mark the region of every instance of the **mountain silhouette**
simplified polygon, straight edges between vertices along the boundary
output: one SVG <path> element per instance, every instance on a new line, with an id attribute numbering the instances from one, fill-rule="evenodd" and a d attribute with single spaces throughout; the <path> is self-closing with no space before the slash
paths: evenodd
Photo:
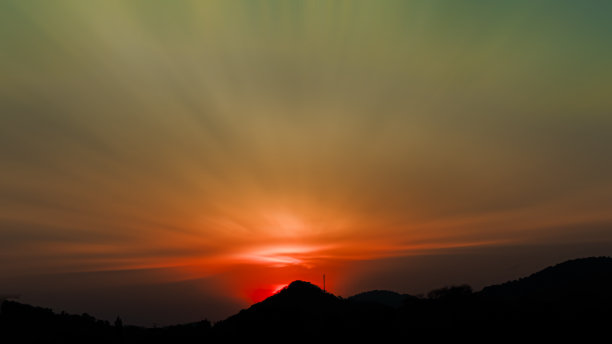
<path id="1" fill-rule="evenodd" d="M 291 283 L 280 291 L 261 302 L 255 304 L 250 308 L 255 310 L 272 309 L 301 309 L 305 311 L 310 311 L 317 312 L 323 309 L 333 309 L 339 305 L 340 299 L 332 294 L 325 292 L 317 286 L 308 282 L 298 280 Z"/>
<path id="2" fill-rule="evenodd" d="M 336 329 L 343 326 L 349 314 L 346 301 L 330 293 L 326 293 L 318 287 L 308 282 L 300 281 L 294 281 L 281 291 L 261 302 L 257 303 L 233 316 L 217 324 L 215 330 L 217 336 L 241 339 L 254 338 L 280 339 L 298 336 L 303 339 L 308 338 L 316 338 L 323 335 L 336 333 Z"/>
<path id="3" fill-rule="evenodd" d="M 584 301 L 589 300 L 598 302 L 604 300 L 610 301 L 612 294 L 612 260 L 608 257 L 593 257 L 567 261 L 545 269 L 527 277 L 497 285 L 486 287 L 481 291 L 481 296 L 492 299 L 502 299 L 510 301 L 516 301 L 522 299 L 529 299 L 552 302 L 564 299 L 579 298 Z"/>
<path id="4" fill-rule="evenodd" d="M 578 336 L 585 337 L 603 333 L 612 320 L 612 259 L 608 257 L 592 257 L 572 260 L 550 267 L 524 278 L 485 288 L 474 296 L 473 305 L 481 312 L 491 317 L 484 320 L 492 331 L 508 328 L 509 324 L 525 332 L 547 333 L 551 336 L 562 338 L 569 336 Z"/>
<path id="5" fill-rule="evenodd" d="M 358 294 L 345 299 L 324 291 L 309 282 L 295 281 L 276 294 L 212 326 L 209 321 L 158 328 L 127 326 L 119 319 L 113 323 L 97 320 L 86 314 L 81 315 L 57 314 L 48 309 L 30 306 L 9 300 L 4 300 L 0 313 L 0 334 L 5 338 L 20 338 L 14 342 L 79 343 L 191 343 L 257 340 L 302 342 L 323 341 L 423 341 L 462 340 L 496 342 L 535 340 L 549 341 L 576 338 L 582 342 L 608 334 L 609 325 L 612 321 L 612 257 L 594 257 L 568 261 L 548 268 L 521 279 L 487 287 L 475 293 L 468 285 L 449 286 L 431 291 L 426 297 L 416 297 L 383 290 L 376 290 Z"/>

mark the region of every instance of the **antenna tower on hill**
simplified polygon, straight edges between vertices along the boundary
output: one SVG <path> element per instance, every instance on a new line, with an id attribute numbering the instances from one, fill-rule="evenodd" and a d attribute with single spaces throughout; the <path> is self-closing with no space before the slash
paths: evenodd
<path id="1" fill-rule="evenodd" d="M 326 292 L 325 279 L 325 274 L 323 274 L 323 291 Z"/>

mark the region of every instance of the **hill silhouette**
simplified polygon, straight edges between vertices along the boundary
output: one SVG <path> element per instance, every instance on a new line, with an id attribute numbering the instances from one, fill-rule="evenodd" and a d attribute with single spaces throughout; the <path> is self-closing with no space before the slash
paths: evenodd
<path id="1" fill-rule="evenodd" d="M 419 299 L 416 297 L 411 295 L 405 294 L 400 294 L 396 292 L 385 290 L 374 290 L 372 291 L 364 292 L 352 296 L 348 298 L 349 301 L 365 303 L 382 305 L 393 308 L 398 308 L 402 307 L 405 303 Z"/>
<path id="2" fill-rule="evenodd" d="M 567 261 L 545 269 L 527 277 L 497 285 L 486 287 L 481 291 L 483 297 L 494 299 L 504 299 L 510 301 L 516 301 L 522 299 L 529 299 L 553 302 L 565 298 L 593 299 L 593 301 L 609 300 L 612 295 L 612 259 L 605 257 L 592 257 Z"/>
<path id="3" fill-rule="evenodd" d="M 331 294 L 325 292 L 318 287 L 310 283 L 302 281 L 294 281 L 278 293 L 219 323 L 215 327 L 216 334 L 225 337 L 237 337 L 242 338 L 251 337 L 284 338 L 288 335 L 304 337 L 314 337 L 331 330 L 329 327 L 343 320 L 345 309 L 345 301 Z"/>
<path id="4" fill-rule="evenodd" d="M 259 303 L 255 304 L 249 308 L 216 324 L 213 331 L 216 337 L 240 339 L 259 338 L 282 340 L 288 338 L 300 338 L 300 340 L 308 341 L 322 338 L 344 340 L 351 338 L 367 338 L 380 337 L 379 329 L 386 327 L 388 323 L 392 322 L 394 313 L 390 307 L 376 303 L 364 303 L 342 298 L 326 292 L 311 283 L 302 281 L 294 281 L 278 293 Z"/>
<path id="5" fill-rule="evenodd" d="M 309 342 L 315 340 L 370 341 L 413 340 L 461 340 L 501 342 L 535 337 L 543 340 L 564 339 L 577 335 L 582 341 L 598 335 L 607 335 L 607 329 L 612 320 L 612 257 L 594 257 L 568 261 L 548 268 L 521 279 L 487 287 L 475 293 L 468 285 L 449 286 L 431 291 L 425 298 L 378 290 L 361 293 L 345 299 L 324 291 L 312 284 L 304 281 L 295 281 L 276 294 L 212 326 L 209 321 L 159 328 L 146 328 L 123 325 L 119 318 L 114 324 L 96 319 L 86 314 L 81 315 L 57 314 L 48 309 L 31 306 L 8 300 L 3 302 L 0 314 L 0 333 L 7 338 L 14 337 L 21 339 L 17 342 L 76 343 L 196 343 L 241 340 L 255 340 Z"/>

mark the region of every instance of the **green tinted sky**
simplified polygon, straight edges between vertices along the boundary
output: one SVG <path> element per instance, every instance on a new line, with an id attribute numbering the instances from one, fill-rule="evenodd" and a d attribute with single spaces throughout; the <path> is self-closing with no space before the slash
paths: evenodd
<path id="1" fill-rule="evenodd" d="M 128 284 L 138 290 L 156 285 L 197 280 L 202 295 L 238 299 L 255 289 L 334 271 L 331 287 L 341 295 L 373 287 L 410 291 L 455 282 L 450 266 L 428 258 L 455 255 L 506 253 L 507 262 L 520 270 L 504 270 L 505 265 L 468 277 L 467 283 L 489 283 L 576 255 L 611 254 L 612 226 L 612 63 L 612 2 L 606 1 L 76 1 L 2 1 L 0 11 L 0 282 L 33 302 L 109 315 L 117 309 L 82 302 L 95 281 L 101 299 Z M 212 305 L 210 314 L 225 314 L 235 309 L 227 305 Z M 134 321 L 156 320 L 154 315 L 134 315 Z M 224 285 L 246 285 L 228 292 Z M 183 320 L 179 314 L 162 321 Z M 369 279 L 374 270 L 380 285 Z"/>

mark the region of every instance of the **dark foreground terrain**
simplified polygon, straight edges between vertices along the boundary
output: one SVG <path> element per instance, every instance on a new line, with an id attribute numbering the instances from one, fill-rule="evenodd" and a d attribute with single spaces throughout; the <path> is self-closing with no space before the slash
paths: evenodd
<path id="1" fill-rule="evenodd" d="M 87 315 L 58 314 L 46 309 L 9 301 L 3 301 L 0 316 L 0 343 L 194 343 L 217 342 L 248 342 L 261 339 L 277 342 L 329 342 L 333 341 L 412 342 L 467 341 L 505 342 L 564 339 L 573 339 L 582 342 L 597 340 L 608 343 L 612 336 L 612 257 L 598 257 L 567 261 L 518 280 L 488 287 L 474 293 L 469 286 L 456 286 L 435 290 L 422 298 L 385 291 L 371 291 L 345 299 L 330 294 L 307 282 L 295 281 L 279 293 L 212 326 L 209 321 L 159 328 L 143 328 L 97 320 Z"/>

